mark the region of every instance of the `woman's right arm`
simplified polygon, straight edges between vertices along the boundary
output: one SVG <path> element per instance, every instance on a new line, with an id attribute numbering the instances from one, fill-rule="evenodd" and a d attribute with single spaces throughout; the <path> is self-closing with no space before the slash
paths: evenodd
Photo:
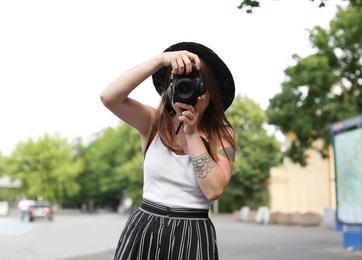
<path id="1" fill-rule="evenodd" d="M 155 109 L 147 105 L 142 104 L 134 99 L 128 97 L 131 92 L 140 84 L 151 75 L 163 66 L 161 54 L 125 72 L 120 75 L 102 91 L 100 98 L 104 105 L 113 113 L 122 120 L 133 127 L 138 130 L 143 138 L 147 138 L 152 124 L 155 117 Z"/>
<path id="2" fill-rule="evenodd" d="M 164 52 L 145 62 L 123 73 L 104 89 L 100 96 L 103 103 L 109 110 L 122 120 L 136 129 L 140 132 L 143 144 L 147 139 L 155 118 L 156 110 L 153 108 L 128 97 L 131 92 L 140 84 L 159 69 L 164 66 L 168 67 L 172 66 L 172 73 L 177 74 L 181 74 L 185 71 L 189 74 L 192 70 L 191 60 L 194 60 L 198 69 L 200 69 L 200 61 L 197 55 L 194 54 L 187 51 L 178 51 L 174 52 Z"/>

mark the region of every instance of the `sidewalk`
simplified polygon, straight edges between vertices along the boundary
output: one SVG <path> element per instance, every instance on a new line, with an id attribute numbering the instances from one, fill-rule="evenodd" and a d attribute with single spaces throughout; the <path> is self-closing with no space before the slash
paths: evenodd
<path id="1" fill-rule="evenodd" d="M 17 218 L 15 219 L 0 219 L 0 236 L 8 235 L 9 236 L 16 235 L 20 235 L 24 234 L 35 227 L 34 223 L 24 222 L 26 221 L 22 222 L 19 223 L 19 219 Z"/>
<path id="2" fill-rule="evenodd" d="M 271 225 L 263 225 L 243 223 L 235 220 L 232 215 L 217 215 L 212 217 L 217 232 L 220 260 L 240 260 L 244 259 L 251 260 L 281 260 L 285 259 L 298 260 L 331 260 L 354 259 L 362 259 L 362 251 L 357 251 L 347 252 L 343 247 L 343 234 L 335 230 L 321 227 L 283 226 Z M 86 256 L 70 258 L 65 260 L 92 260 L 113 259 L 114 250 L 109 250 L 102 253 Z"/>

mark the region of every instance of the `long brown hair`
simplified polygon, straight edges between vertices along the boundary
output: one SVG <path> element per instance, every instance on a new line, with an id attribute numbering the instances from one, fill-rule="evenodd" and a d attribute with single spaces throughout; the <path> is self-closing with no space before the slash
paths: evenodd
<path id="1" fill-rule="evenodd" d="M 209 143 L 210 151 L 210 155 L 213 160 L 217 161 L 217 153 L 218 145 L 221 144 L 229 160 L 231 160 L 228 155 L 223 144 L 222 140 L 226 140 L 236 152 L 237 147 L 233 133 L 233 128 L 232 126 L 226 117 L 222 106 L 220 89 L 210 67 L 205 62 L 201 61 L 200 78 L 206 83 L 210 98 L 210 101 L 205 111 L 198 127 L 203 132 L 204 132 Z M 179 150 L 180 146 L 176 142 L 174 137 L 175 135 L 175 131 L 173 121 L 173 117 L 176 115 L 169 112 L 166 107 L 166 90 L 170 82 L 166 80 L 160 103 L 157 109 L 157 113 L 155 122 L 149 135 L 145 151 L 145 154 L 157 132 L 165 146 L 170 150 Z M 167 78 L 169 78 L 171 72 L 171 68 L 167 74 Z"/>

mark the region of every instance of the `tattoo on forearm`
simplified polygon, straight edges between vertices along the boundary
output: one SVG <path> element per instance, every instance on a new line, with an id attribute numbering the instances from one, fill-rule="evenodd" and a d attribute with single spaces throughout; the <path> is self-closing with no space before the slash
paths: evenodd
<path id="1" fill-rule="evenodd" d="M 219 152 L 219 154 L 227 158 L 230 158 L 234 163 L 235 161 L 235 151 L 232 147 L 229 147 L 225 148 L 227 154 L 226 155 L 224 149 L 220 149 Z"/>
<path id="2" fill-rule="evenodd" d="M 205 152 L 205 153 L 201 155 L 191 159 L 193 164 L 193 169 L 194 167 L 195 173 L 197 178 L 205 178 L 212 169 L 215 168 L 215 163 L 211 157 L 208 153 L 209 152 Z"/>

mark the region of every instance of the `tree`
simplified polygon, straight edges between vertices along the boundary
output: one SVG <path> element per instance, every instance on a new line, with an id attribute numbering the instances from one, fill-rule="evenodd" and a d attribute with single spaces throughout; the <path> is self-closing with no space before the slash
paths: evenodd
<path id="1" fill-rule="evenodd" d="M 77 194 L 80 188 L 75 179 L 82 170 L 83 166 L 82 161 L 75 160 L 71 145 L 68 144 L 66 139 L 61 138 L 58 134 L 51 136 L 47 134 L 35 141 L 30 139 L 26 142 L 20 142 L 9 159 L 9 164 L 12 168 L 10 174 L 21 181 L 21 185 L 20 190 L 30 198 L 35 199 L 41 195 L 44 199 L 53 203 L 62 203 L 65 196 L 73 196 Z"/>
<path id="2" fill-rule="evenodd" d="M 85 168 L 78 180 L 82 187 L 78 201 L 86 201 L 91 198 L 97 207 L 107 207 L 115 210 L 121 200 L 126 194 L 133 199 L 135 205 L 140 204 L 142 197 L 143 174 L 142 161 L 143 156 L 139 133 L 127 124 L 122 123 L 116 128 L 107 128 L 98 133 L 93 141 L 85 148 L 81 145 L 76 145 L 80 157 L 84 158 Z M 220 211 L 230 211 L 239 208 L 242 203 L 253 206 L 268 204 L 267 182 L 270 168 L 280 163 L 280 144 L 273 136 L 269 136 L 265 128 L 266 116 L 260 107 L 248 98 L 236 97 L 231 107 L 227 112 L 227 116 L 235 127 L 239 148 L 241 152 L 237 157 L 233 175 L 229 186 L 221 199 Z"/>
<path id="3" fill-rule="evenodd" d="M 16 195 L 17 192 L 15 188 L 0 187 L 0 201 L 7 201 L 11 203 L 14 201 L 15 201 Z M 11 167 L 9 163 L 9 158 L 0 154 L 0 178 L 4 176 L 9 176 L 9 174 L 11 171 Z"/>
<path id="4" fill-rule="evenodd" d="M 362 70 L 362 8 L 351 5 L 344 9 L 339 7 L 336 16 L 330 23 L 330 31 L 317 26 L 310 31 L 310 41 L 317 52 L 305 58 L 294 55 L 296 65 L 288 67 L 285 71 L 286 79 L 282 84 L 282 90 L 270 100 L 270 104 L 267 110 L 267 114 L 269 118 L 269 123 L 278 126 L 284 134 L 292 132 L 296 137 L 286 152 L 286 156 L 290 157 L 293 161 L 303 166 L 307 164 L 306 150 L 311 148 L 317 149 L 323 157 L 327 157 L 330 143 L 330 127 L 332 123 L 357 115 L 362 112 L 362 100 L 361 96 L 362 86 L 361 76 Z M 313 145 L 316 140 L 323 140 L 325 145 L 321 148 L 314 148 Z"/>
<path id="5" fill-rule="evenodd" d="M 99 132 L 93 142 L 90 143 L 83 153 L 85 164 L 85 169 L 77 180 L 82 184 L 81 199 L 83 201 L 93 200 L 97 207 L 106 207 L 115 210 L 117 207 L 125 192 L 127 192 L 135 202 L 140 202 L 142 195 L 142 185 L 143 181 L 142 166 L 142 153 L 140 137 L 137 131 L 126 124 L 122 123 L 117 129 L 107 128 Z"/>
<path id="6" fill-rule="evenodd" d="M 251 13 L 252 13 L 254 8 L 256 8 L 260 7 L 260 0 L 244 0 L 239 4 L 238 9 L 246 9 L 246 13 L 250 14 Z M 361 6 L 362 5 L 362 1 L 360 0 L 341 0 L 344 1 L 349 1 L 351 5 L 357 6 Z M 319 7 L 325 7 L 325 2 L 326 4 L 327 0 L 319 0 Z M 308 1 L 314 2 L 314 0 L 310 0 Z"/>
<path id="7" fill-rule="evenodd" d="M 236 138 L 239 151 L 238 151 L 230 183 L 220 201 L 220 211 L 232 211 L 238 209 L 243 205 L 247 205 L 253 208 L 263 205 L 269 205 L 268 180 L 270 176 L 269 172 L 271 167 L 278 165 L 281 161 L 281 145 L 273 135 L 269 135 L 266 126 L 266 116 L 264 111 L 253 101 L 246 97 L 240 97 L 238 94 L 230 108 L 226 113 L 227 116 L 235 130 Z"/>

